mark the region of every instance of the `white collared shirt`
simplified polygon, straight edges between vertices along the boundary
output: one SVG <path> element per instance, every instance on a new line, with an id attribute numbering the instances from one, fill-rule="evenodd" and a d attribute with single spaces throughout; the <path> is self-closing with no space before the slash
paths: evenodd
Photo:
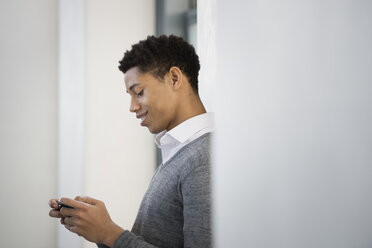
<path id="1" fill-rule="evenodd" d="M 167 162 L 176 152 L 189 143 L 203 135 L 203 134 L 213 132 L 214 128 L 213 113 L 205 113 L 188 119 L 172 129 L 167 132 L 166 130 L 159 133 L 155 138 L 155 142 L 159 149 L 161 149 L 162 159 L 163 163 Z"/>

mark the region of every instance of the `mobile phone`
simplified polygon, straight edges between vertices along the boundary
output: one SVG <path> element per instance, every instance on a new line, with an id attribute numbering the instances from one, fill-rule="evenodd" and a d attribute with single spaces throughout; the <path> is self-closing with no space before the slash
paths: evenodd
<path id="1" fill-rule="evenodd" d="M 59 200 L 57 202 L 60 208 L 63 207 L 74 209 L 75 208 L 64 204 L 62 204 L 60 203 Z"/>

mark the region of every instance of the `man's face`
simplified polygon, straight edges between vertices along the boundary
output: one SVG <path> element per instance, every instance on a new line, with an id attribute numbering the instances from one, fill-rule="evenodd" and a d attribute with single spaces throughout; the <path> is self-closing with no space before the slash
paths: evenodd
<path id="1" fill-rule="evenodd" d="M 141 125 L 147 127 L 151 133 L 158 133 L 164 130 L 169 130 L 177 125 L 176 108 L 177 98 L 172 88 L 171 78 L 166 75 L 162 81 L 159 80 L 150 73 L 141 73 L 136 66 L 126 72 L 124 77 L 127 92 L 130 94 L 131 98 L 130 111 L 136 114 L 137 118 L 141 119 Z"/>

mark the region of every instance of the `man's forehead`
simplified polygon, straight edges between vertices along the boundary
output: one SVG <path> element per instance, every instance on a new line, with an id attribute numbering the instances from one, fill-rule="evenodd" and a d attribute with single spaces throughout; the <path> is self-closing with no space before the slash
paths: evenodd
<path id="1" fill-rule="evenodd" d="M 135 87 L 139 84 L 138 77 L 139 76 L 138 69 L 135 67 L 134 67 L 130 69 L 124 74 L 124 79 L 127 91 L 129 91 Z"/>
<path id="2" fill-rule="evenodd" d="M 129 93 L 129 92 L 134 90 L 137 86 L 140 86 L 138 85 L 140 84 L 135 83 L 128 85 L 126 84 L 127 93 Z"/>
<path id="3" fill-rule="evenodd" d="M 138 81 L 131 78 L 129 78 L 125 77 L 124 80 L 125 81 L 125 85 L 127 93 L 129 93 L 129 91 L 133 91 L 138 85 L 139 87 L 139 83 Z"/>

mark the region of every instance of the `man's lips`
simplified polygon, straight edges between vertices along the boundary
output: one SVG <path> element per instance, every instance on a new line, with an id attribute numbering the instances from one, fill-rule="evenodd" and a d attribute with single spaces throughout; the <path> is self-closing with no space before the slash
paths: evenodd
<path id="1" fill-rule="evenodd" d="M 136 118 L 141 119 L 141 124 L 142 126 L 147 116 L 147 112 L 139 114 L 138 115 L 137 113 Z"/>

